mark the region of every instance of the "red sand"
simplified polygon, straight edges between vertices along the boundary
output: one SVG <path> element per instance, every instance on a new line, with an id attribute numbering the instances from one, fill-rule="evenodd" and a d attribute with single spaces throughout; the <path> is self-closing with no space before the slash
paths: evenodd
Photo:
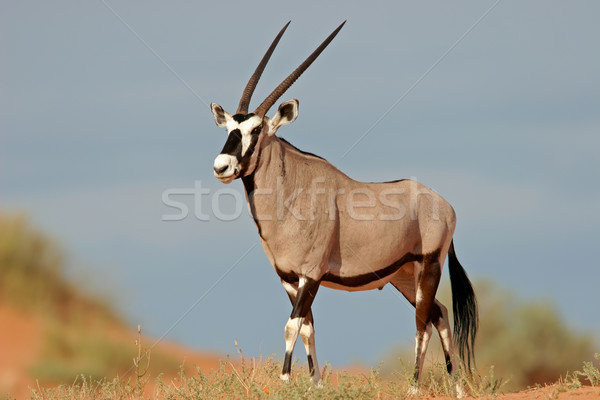
<path id="1" fill-rule="evenodd" d="M 43 332 L 41 323 L 32 317 L 23 315 L 6 307 L 0 306 L 0 394 L 10 393 L 16 398 L 25 398 L 31 393 L 28 388 L 36 383 L 28 375 L 28 370 L 35 360 L 38 353 L 41 349 Z"/>

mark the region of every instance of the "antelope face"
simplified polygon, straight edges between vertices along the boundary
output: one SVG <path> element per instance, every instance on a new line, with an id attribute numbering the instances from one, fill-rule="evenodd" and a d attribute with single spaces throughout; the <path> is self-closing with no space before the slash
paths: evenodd
<path id="1" fill-rule="evenodd" d="M 298 115 L 298 101 L 294 99 L 282 103 L 273 118 L 261 117 L 253 113 L 232 115 L 224 110 L 218 105 L 212 102 L 211 107 L 217 126 L 227 128 L 228 137 L 221 152 L 214 161 L 214 174 L 217 179 L 226 184 L 239 177 L 251 174 L 257 166 L 260 149 L 260 144 L 264 135 L 274 135 L 278 128 L 294 121 Z"/>
<path id="2" fill-rule="evenodd" d="M 263 118 L 253 113 L 232 115 L 224 110 L 218 105 L 212 102 L 211 107 L 216 122 L 219 127 L 223 127 L 227 129 L 228 137 L 221 152 L 216 158 L 214 162 L 214 176 L 224 183 L 229 183 L 236 178 L 250 174 L 254 171 L 258 156 L 258 146 L 263 130 Z"/>

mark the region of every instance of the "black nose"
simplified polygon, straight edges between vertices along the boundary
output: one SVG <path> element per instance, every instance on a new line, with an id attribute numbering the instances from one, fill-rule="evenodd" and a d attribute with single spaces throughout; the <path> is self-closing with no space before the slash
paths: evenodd
<path id="1" fill-rule="evenodd" d="M 220 174 L 224 172 L 226 169 L 227 171 L 228 165 L 223 165 L 225 166 L 218 167 L 214 167 L 214 171 L 218 174 Z"/>

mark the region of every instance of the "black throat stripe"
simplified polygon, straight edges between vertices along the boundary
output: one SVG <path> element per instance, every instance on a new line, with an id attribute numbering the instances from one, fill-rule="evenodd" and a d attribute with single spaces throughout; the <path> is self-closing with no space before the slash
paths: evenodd
<path id="1" fill-rule="evenodd" d="M 242 177 L 242 180 L 247 196 L 252 217 L 257 227 L 259 235 L 262 239 L 262 233 L 260 223 L 256 215 L 254 200 L 254 192 L 255 188 L 254 177 L 254 173 L 250 174 Z"/>

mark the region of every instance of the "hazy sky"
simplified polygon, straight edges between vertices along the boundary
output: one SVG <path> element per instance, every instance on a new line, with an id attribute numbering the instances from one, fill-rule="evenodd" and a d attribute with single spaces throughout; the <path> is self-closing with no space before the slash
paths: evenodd
<path id="1" fill-rule="evenodd" d="M 550 298 L 573 327 L 600 335 L 598 311 L 600 196 L 600 51 L 600 4 L 596 1 L 510 1 L 356 2 L 183 2 L 93 0 L 89 1 L 0 1 L 0 210 L 27 212 L 35 224 L 58 238 L 75 264 L 85 266 L 87 284 L 110 291 L 133 326 L 141 323 L 148 334 L 180 341 L 198 348 L 234 354 L 234 338 L 247 355 L 283 355 L 283 329 L 292 307 L 261 247 L 255 227 L 246 210 L 233 221 L 218 220 L 213 207 L 226 216 L 235 212 L 231 190 L 243 196 L 241 181 L 224 186 L 212 176 L 212 165 L 226 138 L 224 130 L 216 127 L 208 106 L 212 100 L 233 113 L 246 81 L 277 32 L 290 18 L 292 22 L 261 79 L 251 106 L 255 106 L 343 20 L 349 20 L 336 39 L 281 100 L 300 99 L 300 117 L 278 132 L 298 147 L 323 156 L 351 177 L 370 181 L 414 178 L 439 191 L 455 208 L 458 218 L 455 242 L 458 256 L 472 279 L 488 278 L 527 299 Z M 412 346 L 415 328 L 412 308 L 392 288 L 355 294 L 321 288 L 314 305 L 318 359 L 337 365 L 359 360 L 375 364 L 395 345 Z M 191 195 L 174 196 L 189 207 L 190 215 L 184 221 L 162 221 L 177 211 L 161 202 L 166 190 L 192 190 L 197 184 L 211 191 L 198 206 Z M 211 216 L 207 222 L 194 218 L 194 210 Z M 295 355 L 305 360 L 301 345 Z"/>

